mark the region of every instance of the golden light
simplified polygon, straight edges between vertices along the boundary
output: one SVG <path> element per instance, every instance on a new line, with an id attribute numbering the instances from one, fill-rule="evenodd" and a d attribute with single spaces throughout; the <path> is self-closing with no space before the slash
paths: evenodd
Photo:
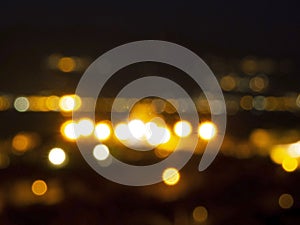
<path id="1" fill-rule="evenodd" d="M 284 158 L 284 159 L 282 163 L 282 168 L 287 172 L 292 172 L 296 170 L 298 166 L 298 162 L 297 159 L 289 157 L 288 157 Z"/>
<path id="2" fill-rule="evenodd" d="M 96 145 L 93 150 L 93 155 L 97 160 L 102 161 L 106 160 L 109 156 L 110 154 L 109 149 L 106 145 L 102 144 L 98 144 L 100 145 Z"/>
<path id="3" fill-rule="evenodd" d="M 251 132 L 250 139 L 250 140 L 256 147 L 261 148 L 267 148 L 271 146 L 272 144 L 272 138 L 270 132 L 266 131 L 268 130 L 260 129 L 255 129 L 255 130 Z"/>
<path id="4" fill-rule="evenodd" d="M 252 110 L 253 106 L 253 97 L 251 96 L 243 96 L 240 101 L 240 105 L 242 109 L 247 110 Z"/>
<path id="5" fill-rule="evenodd" d="M 205 140 L 211 140 L 216 134 L 217 130 L 215 125 L 211 122 L 205 122 L 200 124 L 198 129 L 198 133 L 200 137 L 201 138 Z"/>
<path id="6" fill-rule="evenodd" d="M 87 118 L 82 118 L 84 119 L 81 119 L 78 123 L 76 127 L 76 132 L 74 132 L 78 134 L 86 137 L 91 135 L 93 133 L 94 129 L 94 125 L 93 121 Z"/>
<path id="7" fill-rule="evenodd" d="M 278 202 L 280 207 L 284 209 L 288 209 L 292 207 L 294 203 L 294 200 L 292 195 L 288 194 L 283 194 L 279 197 L 279 201 Z"/>
<path id="8" fill-rule="evenodd" d="M 288 148 L 288 152 L 290 156 L 296 158 L 300 157 L 300 142 L 295 143 L 291 144 L 290 144 Z"/>
<path id="9" fill-rule="evenodd" d="M 15 109 L 20 112 L 24 112 L 28 110 L 30 105 L 28 98 L 24 97 L 19 97 L 15 99 L 14 104 Z"/>
<path id="10" fill-rule="evenodd" d="M 264 90 L 265 89 L 267 85 L 266 78 L 264 78 L 260 76 L 255 76 L 257 77 L 252 78 L 250 81 L 249 85 L 251 89 L 252 90 L 256 92 L 260 92 Z"/>
<path id="11" fill-rule="evenodd" d="M 142 139 L 146 134 L 146 129 L 145 125 L 141 120 L 135 119 L 136 120 L 131 120 L 128 124 L 128 126 L 129 130 L 134 138 L 138 139 Z"/>
<path id="12" fill-rule="evenodd" d="M 75 95 L 64 95 L 66 96 L 62 96 L 59 101 L 59 106 L 62 111 L 67 112 L 71 112 L 71 111 L 79 109 L 81 105 L 81 100 L 79 96 Z"/>
<path id="13" fill-rule="evenodd" d="M 9 97 L 4 96 L 0 96 L 0 111 L 4 111 L 10 108 L 10 102 Z"/>
<path id="14" fill-rule="evenodd" d="M 187 121 L 180 121 L 176 123 L 174 127 L 174 131 L 177 136 L 182 137 L 186 137 L 190 135 L 192 131 L 192 127 L 190 123 Z"/>
<path id="15" fill-rule="evenodd" d="M 48 110 L 55 111 L 59 110 L 59 104 L 60 98 L 57 96 L 50 96 L 46 98 L 45 103 L 45 104 L 48 109 Z"/>
<path id="16" fill-rule="evenodd" d="M 59 148 L 55 148 L 51 149 L 48 155 L 48 158 L 51 163 L 55 165 L 61 165 L 65 162 L 66 158 L 66 155 L 63 149 Z"/>
<path id="17" fill-rule="evenodd" d="M 147 136 L 146 134 L 147 141 L 150 145 L 155 146 L 166 143 L 170 140 L 171 136 L 171 134 L 170 130 L 164 127 L 159 127 L 156 123 L 152 122 L 148 122 L 147 124 L 146 122 L 146 126 Z"/>
<path id="18" fill-rule="evenodd" d="M 285 147 L 283 146 L 277 145 L 279 146 L 275 146 L 271 149 L 270 153 L 270 157 L 273 162 L 280 165 L 287 156 L 288 158 L 288 154 Z"/>
<path id="19" fill-rule="evenodd" d="M 29 136 L 24 134 L 18 134 L 13 138 L 12 143 L 12 145 L 14 149 L 20 152 L 24 152 L 28 150 L 32 145 L 31 140 Z"/>
<path id="20" fill-rule="evenodd" d="M 236 88 L 236 81 L 234 77 L 230 75 L 229 75 L 222 77 L 220 81 L 221 88 L 225 91 L 230 91 Z"/>
<path id="21" fill-rule="evenodd" d="M 115 136 L 120 140 L 128 140 L 130 136 L 130 132 L 127 124 L 123 123 L 119 123 L 121 124 L 117 124 L 115 128 Z"/>
<path id="22" fill-rule="evenodd" d="M 38 196 L 40 196 L 44 195 L 47 191 L 47 185 L 45 181 L 41 180 L 37 180 L 35 181 L 34 181 L 31 188 L 33 193 Z"/>
<path id="23" fill-rule="evenodd" d="M 169 168 L 165 169 L 162 175 L 162 176 L 164 183 L 170 186 L 176 185 L 179 181 L 180 180 L 180 176 L 179 171 L 175 168 Z"/>
<path id="24" fill-rule="evenodd" d="M 58 69 L 62 71 L 63 72 L 70 72 L 74 71 L 76 67 L 76 63 L 74 59 L 70 57 L 64 57 L 60 58 L 57 65 Z"/>
<path id="25" fill-rule="evenodd" d="M 110 137 L 111 133 L 111 131 L 110 126 L 106 123 L 98 123 L 95 127 L 95 129 L 94 133 L 97 139 L 102 140 L 100 141 L 106 140 Z"/>
<path id="26" fill-rule="evenodd" d="M 202 206 L 200 206 L 196 207 L 193 211 L 193 218 L 195 221 L 196 222 L 202 223 L 207 220 L 208 214 L 207 210 L 206 208 Z"/>
<path id="27" fill-rule="evenodd" d="M 77 139 L 79 136 L 79 134 L 75 132 L 76 127 L 77 125 L 78 124 L 71 120 L 69 120 L 62 124 L 61 128 L 60 129 L 61 133 L 65 138 L 69 140 L 73 140 L 73 141 Z"/>

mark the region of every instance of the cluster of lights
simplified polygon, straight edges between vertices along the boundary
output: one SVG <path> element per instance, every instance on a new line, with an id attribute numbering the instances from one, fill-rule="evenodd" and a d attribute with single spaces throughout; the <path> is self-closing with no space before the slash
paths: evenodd
<path id="1" fill-rule="evenodd" d="M 300 142 L 290 144 L 286 145 L 278 145 L 273 147 L 270 153 L 270 156 L 273 162 L 281 165 L 283 169 L 287 172 L 292 172 L 299 168 L 300 158 Z"/>

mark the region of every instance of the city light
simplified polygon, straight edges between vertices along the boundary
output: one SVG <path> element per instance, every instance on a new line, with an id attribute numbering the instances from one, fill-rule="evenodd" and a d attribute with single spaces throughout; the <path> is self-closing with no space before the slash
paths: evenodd
<path id="1" fill-rule="evenodd" d="M 202 206 L 200 206 L 196 207 L 193 211 L 193 218 L 195 222 L 202 223 L 206 221 L 208 216 L 208 213 L 206 208 Z"/>
<path id="2" fill-rule="evenodd" d="M 100 145 L 96 145 L 93 150 L 93 155 L 96 159 L 101 161 L 106 160 L 109 156 L 110 154 L 109 149 L 106 145 L 102 144 L 98 144 Z"/>
<path id="3" fill-rule="evenodd" d="M 110 126 L 106 123 L 99 123 L 95 126 L 95 129 L 94 133 L 96 138 L 102 141 L 106 140 L 110 137 L 111 133 L 111 131 Z"/>
<path id="4" fill-rule="evenodd" d="M 47 185 L 45 181 L 41 180 L 37 180 L 35 181 L 34 181 L 31 188 L 33 193 L 38 196 L 40 196 L 44 195 L 47 191 Z"/>
<path id="5" fill-rule="evenodd" d="M 15 99 L 14 104 L 15 109 L 20 112 L 24 112 L 28 110 L 30 105 L 28 98 L 24 97 L 19 97 Z"/>
<path id="6" fill-rule="evenodd" d="M 190 135 L 192 131 L 192 129 L 191 124 L 187 121 L 180 121 L 176 123 L 174 127 L 174 131 L 177 136 L 182 137 L 186 137 Z"/>
<path id="7" fill-rule="evenodd" d="M 179 171 L 175 168 L 168 168 L 164 170 L 162 176 L 164 183 L 170 186 L 176 185 L 179 181 L 180 180 L 180 176 Z"/>
<path id="8" fill-rule="evenodd" d="M 50 150 L 48 157 L 49 161 L 54 165 L 61 165 L 65 162 L 66 158 L 66 155 L 63 149 L 59 148 L 54 148 Z"/>
<path id="9" fill-rule="evenodd" d="M 211 140 L 216 134 L 216 126 L 211 122 L 205 122 L 200 124 L 198 129 L 198 133 L 200 137 L 201 138 L 205 140 Z"/>
<path id="10" fill-rule="evenodd" d="M 292 195 L 288 194 L 282 194 L 279 198 L 278 202 L 280 207 L 284 209 L 288 209 L 292 207 L 294 203 L 294 200 Z"/>
<path id="11" fill-rule="evenodd" d="M 77 125 L 78 124 L 71 120 L 69 120 L 62 124 L 61 128 L 60 130 L 62 135 L 67 139 L 72 141 L 76 140 L 79 136 L 80 135 L 76 132 L 75 131 Z"/>
<path id="12" fill-rule="evenodd" d="M 87 118 L 84 118 L 80 120 L 79 121 L 76 127 L 74 128 L 76 129 L 75 132 L 76 134 L 80 134 L 80 135 L 85 137 L 89 136 L 93 133 L 94 129 L 94 125 L 93 121 Z"/>
<path id="13" fill-rule="evenodd" d="M 62 111 L 67 112 L 71 112 L 71 111 L 79 109 L 81 105 L 81 100 L 79 96 L 75 95 L 64 95 L 66 96 L 62 96 L 59 101 L 59 106 Z"/>

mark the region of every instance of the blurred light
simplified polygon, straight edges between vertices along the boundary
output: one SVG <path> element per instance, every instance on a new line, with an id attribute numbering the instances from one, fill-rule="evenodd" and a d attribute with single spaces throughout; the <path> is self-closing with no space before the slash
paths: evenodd
<path id="1" fill-rule="evenodd" d="M 168 168 L 164 170 L 162 177 L 165 184 L 170 185 L 170 186 L 175 185 L 179 182 L 180 178 L 180 176 L 179 171 L 175 168 Z"/>
<path id="2" fill-rule="evenodd" d="M 270 134 L 267 130 L 261 129 L 255 129 L 255 130 L 251 132 L 250 136 L 250 140 L 256 147 L 261 148 L 265 148 L 269 147 L 272 143 L 272 139 Z"/>
<path id="3" fill-rule="evenodd" d="M 60 129 L 62 135 L 67 139 L 72 140 L 76 140 L 79 136 L 79 134 L 75 132 L 76 127 L 77 125 L 78 124 L 71 120 L 69 120 L 62 124 L 61 128 Z"/>
<path id="4" fill-rule="evenodd" d="M 110 126 L 106 123 L 98 123 L 95 127 L 95 131 L 94 131 L 96 138 L 97 138 L 102 141 L 103 140 L 104 140 L 108 139 L 111 133 L 111 131 Z"/>
<path id="5" fill-rule="evenodd" d="M 260 92 L 264 90 L 267 86 L 267 81 L 265 77 L 259 76 L 255 76 L 257 77 L 252 78 L 250 81 L 249 85 L 251 89 L 252 90 L 256 92 Z"/>
<path id="6" fill-rule="evenodd" d="M 197 222 L 202 223 L 207 220 L 208 214 L 207 210 L 206 208 L 202 206 L 200 206 L 196 207 L 193 211 L 193 217 L 196 223 Z"/>
<path id="7" fill-rule="evenodd" d="M 283 161 L 287 156 L 288 158 L 288 154 L 286 150 L 283 146 L 276 146 L 272 148 L 270 153 L 270 157 L 274 163 L 281 165 Z"/>
<path id="8" fill-rule="evenodd" d="M 282 168 L 287 172 L 292 172 L 296 170 L 298 166 L 298 162 L 297 159 L 289 157 L 285 157 L 282 163 Z"/>
<path id="9" fill-rule="evenodd" d="M 163 127 L 159 127 L 155 122 L 150 122 L 146 123 L 146 130 L 147 130 L 149 134 L 147 137 L 147 141 L 150 145 L 155 146 L 166 143 L 170 140 L 171 136 L 169 129 Z"/>
<path id="10" fill-rule="evenodd" d="M 231 91 L 235 89 L 237 84 L 235 78 L 233 76 L 229 75 L 222 77 L 222 79 L 220 81 L 221 88 L 225 91 Z"/>
<path id="11" fill-rule="evenodd" d="M 101 161 L 105 160 L 109 157 L 110 151 L 109 153 L 109 149 L 106 145 L 102 144 L 98 144 L 100 145 L 96 145 L 93 150 L 93 154 L 96 159 Z"/>
<path id="12" fill-rule="evenodd" d="M 247 110 L 251 110 L 253 107 L 253 97 L 251 96 L 243 96 L 240 101 L 240 105 L 242 109 Z"/>
<path id="13" fill-rule="evenodd" d="M 265 97 L 263 96 L 257 96 L 255 97 L 254 98 L 253 103 L 253 107 L 257 110 L 265 110 L 266 104 Z"/>
<path id="14" fill-rule="evenodd" d="M 0 96 L 0 111 L 4 111 L 10 108 L 10 101 L 8 97 L 4 96 Z"/>
<path id="15" fill-rule="evenodd" d="M 288 148 L 288 152 L 290 156 L 296 158 L 300 157 L 300 142 L 295 143 L 291 144 L 290 144 Z"/>
<path id="16" fill-rule="evenodd" d="M 192 131 L 192 127 L 190 123 L 187 121 L 180 121 L 176 123 L 174 127 L 174 131 L 177 136 L 182 137 L 186 137 L 190 135 Z"/>
<path id="17" fill-rule="evenodd" d="M 279 201 L 278 202 L 280 207 L 284 209 L 288 209 L 292 207 L 294 203 L 294 199 L 293 199 L 292 195 L 288 194 L 283 194 L 279 197 Z"/>
<path id="18" fill-rule="evenodd" d="M 76 129 L 75 132 L 77 134 L 79 134 L 86 137 L 91 135 L 93 133 L 94 129 L 94 125 L 93 121 L 87 118 L 80 120 L 75 128 Z"/>
<path id="19" fill-rule="evenodd" d="M 256 74 L 258 70 L 258 66 L 257 61 L 254 57 L 247 57 L 243 59 L 241 63 L 241 69 L 244 73 L 248 75 L 252 75 Z"/>
<path id="20" fill-rule="evenodd" d="M 216 134 L 216 126 L 211 122 L 205 122 L 200 124 L 198 129 L 198 133 L 200 137 L 201 138 L 205 140 L 211 140 Z"/>
<path id="21" fill-rule="evenodd" d="M 12 145 L 14 149 L 20 152 L 24 152 L 28 150 L 32 145 L 31 140 L 29 136 L 25 134 L 18 134 L 13 138 L 12 143 Z"/>
<path id="22" fill-rule="evenodd" d="M 128 126 L 129 130 L 134 138 L 139 139 L 143 138 L 146 134 L 146 128 L 144 123 L 140 120 L 135 119 L 135 120 L 130 121 L 128 124 Z"/>
<path id="23" fill-rule="evenodd" d="M 127 124 L 123 123 L 119 123 L 121 124 L 116 125 L 115 129 L 115 133 L 116 137 L 120 140 L 127 140 L 130 136 L 130 132 Z"/>
<path id="24" fill-rule="evenodd" d="M 20 112 L 24 112 L 28 110 L 30 105 L 29 106 L 29 102 L 27 98 L 25 97 L 17 97 L 19 98 L 15 99 L 14 104 L 15 109 Z"/>
<path id="25" fill-rule="evenodd" d="M 59 106 L 62 111 L 69 112 L 73 110 L 76 110 L 80 108 L 81 104 L 81 100 L 79 96 L 75 95 L 66 95 L 62 97 L 61 97 L 59 102 Z"/>
<path id="26" fill-rule="evenodd" d="M 3 169 L 8 167 L 10 163 L 10 159 L 7 154 L 1 153 L 0 154 L 0 169 Z"/>
<path id="27" fill-rule="evenodd" d="M 34 181 L 31 188 L 33 193 L 38 196 L 40 196 L 44 195 L 47 191 L 47 185 L 45 181 L 41 180 L 37 180 L 35 181 Z"/>
<path id="28" fill-rule="evenodd" d="M 76 67 L 76 63 L 74 59 L 70 57 L 64 57 L 60 58 L 57 65 L 58 69 L 62 71 L 63 72 L 70 72 L 74 71 Z"/>
<path id="29" fill-rule="evenodd" d="M 53 148 L 49 153 L 48 158 L 51 163 L 55 165 L 61 165 L 65 162 L 66 158 L 66 155 L 63 149 L 59 148 Z"/>
<path id="30" fill-rule="evenodd" d="M 165 110 L 166 104 L 166 102 L 162 99 L 154 99 L 151 104 L 152 104 L 152 105 L 154 108 L 156 113 L 161 113 Z"/>
<path id="31" fill-rule="evenodd" d="M 50 96 L 46 98 L 45 104 L 48 109 L 48 110 L 55 111 L 59 110 L 59 104 L 60 98 L 57 96 Z"/>
<path id="32" fill-rule="evenodd" d="M 296 100 L 296 104 L 300 109 L 300 94 L 299 94 Z"/>

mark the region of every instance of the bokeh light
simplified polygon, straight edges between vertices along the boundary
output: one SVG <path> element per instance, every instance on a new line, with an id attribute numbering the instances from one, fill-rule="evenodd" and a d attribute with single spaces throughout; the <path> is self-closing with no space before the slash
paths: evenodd
<path id="1" fill-rule="evenodd" d="M 64 95 L 66 96 L 62 96 L 59 101 L 59 106 L 62 111 L 67 112 L 71 112 L 71 111 L 79 109 L 81 105 L 81 100 L 79 96 L 75 95 Z"/>
<path id="2" fill-rule="evenodd" d="M 208 216 L 208 212 L 206 208 L 202 206 L 200 206 L 196 207 L 193 211 L 193 218 L 195 222 L 202 223 L 206 221 Z"/>
<path id="3" fill-rule="evenodd" d="M 292 207 L 294 203 L 294 200 L 292 195 L 288 194 L 284 193 L 286 194 L 282 194 L 279 198 L 278 202 L 280 207 L 284 209 L 288 209 Z"/>
<path id="4" fill-rule="evenodd" d="M 83 118 L 81 119 L 80 119 L 76 127 L 75 128 L 75 133 L 82 136 L 87 137 L 91 135 L 93 133 L 94 129 L 94 124 L 92 120 L 87 118 Z"/>
<path id="5" fill-rule="evenodd" d="M 101 161 L 106 160 L 109 156 L 110 154 L 109 149 L 106 145 L 102 144 L 98 144 L 100 145 L 96 145 L 93 150 L 93 155 L 96 159 Z"/>
<path id="6" fill-rule="evenodd" d="M 76 140 L 79 136 L 80 135 L 76 132 L 75 131 L 77 124 L 77 123 L 71 120 L 69 120 L 62 124 L 62 125 L 60 130 L 62 135 L 67 139 L 72 141 Z"/>
<path id="7" fill-rule="evenodd" d="M 168 168 L 164 170 L 162 176 L 164 183 L 170 186 L 176 185 L 179 181 L 180 179 L 180 175 L 179 171 L 175 168 Z"/>
<path id="8" fill-rule="evenodd" d="M 106 140 L 110 137 L 111 133 L 111 129 L 109 125 L 106 123 L 98 123 L 95 127 L 95 132 L 94 130 L 95 136 L 96 138 L 102 141 Z"/>
<path id="9" fill-rule="evenodd" d="M 131 120 L 128 124 L 129 131 L 130 131 L 132 136 L 137 139 L 143 139 L 141 138 L 145 137 L 146 133 L 146 129 L 145 125 L 141 120 L 135 119 L 136 120 Z"/>
<path id="10" fill-rule="evenodd" d="M 24 133 L 20 133 L 15 136 L 14 137 L 12 141 L 12 145 L 15 150 L 19 152 L 25 152 L 30 149 L 32 145 L 32 141 L 30 137 Z"/>
<path id="11" fill-rule="evenodd" d="M 217 129 L 216 131 L 216 126 L 211 122 L 207 121 L 209 122 L 205 122 L 200 124 L 198 129 L 198 133 L 200 137 L 201 138 L 205 140 L 211 140 L 216 135 Z"/>
<path id="12" fill-rule="evenodd" d="M 177 122 L 174 126 L 174 131 L 177 136 L 182 137 L 186 137 L 190 135 L 192 131 L 192 127 L 190 123 L 187 121 L 181 121 Z"/>
<path id="13" fill-rule="evenodd" d="M 60 58 L 57 65 L 58 69 L 62 71 L 62 72 L 66 72 L 66 73 L 74 71 L 76 66 L 76 63 L 74 59 L 70 57 L 63 57 L 61 58 Z"/>
<path id="14" fill-rule="evenodd" d="M 115 136 L 120 140 L 125 141 L 123 140 L 128 140 L 128 139 L 130 136 L 130 132 L 127 124 L 123 123 L 119 123 L 121 124 L 117 124 L 115 128 Z"/>
<path id="15" fill-rule="evenodd" d="M 48 187 L 47 189 L 47 185 L 45 181 L 41 180 L 37 180 L 35 181 L 34 181 L 31 188 L 33 193 L 38 196 L 40 196 L 44 195 L 47 191 Z"/>
<path id="16" fill-rule="evenodd" d="M 146 123 L 146 129 L 148 132 L 147 141 L 150 145 L 155 146 L 166 143 L 170 140 L 171 136 L 171 132 L 167 128 L 158 126 L 155 122 L 150 122 Z"/>
<path id="17" fill-rule="evenodd" d="M 231 91 L 235 89 L 237 84 L 236 81 L 235 77 L 232 76 L 232 75 L 229 75 L 222 77 L 220 81 L 221 88 L 225 91 Z"/>
<path id="18" fill-rule="evenodd" d="M 28 98 L 24 97 L 19 97 L 15 99 L 14 104 L 15 109 L 20 112 L 24 112 L 28 110 L 30 105 Z"/>
<path id="19" fill-rule="evenodd" d="M 61 165 L 65 162 L 66 158 L 66 154 L 63 149 L 59 148 L 55 148 L 51 149 L 48 155 L 48 158 L 50 162 L 54 165 Z"/>
<path id="20" fill-rule="evenodd" d="M 298 166 L 298 162 L 297 159 L 289 157 L 285 157 L 282 163 L 282 168 L 287 172 L 292 172 L 296 170 Z"/>

